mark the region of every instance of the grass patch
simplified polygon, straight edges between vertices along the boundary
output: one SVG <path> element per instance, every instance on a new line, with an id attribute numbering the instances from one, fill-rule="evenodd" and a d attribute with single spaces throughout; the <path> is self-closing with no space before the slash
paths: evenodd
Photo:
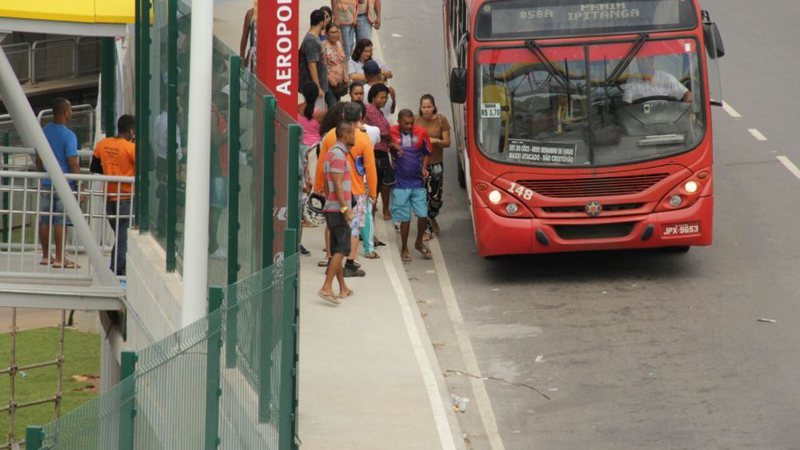
<path id="1" fill-rule="evenodd" d="M 61 415 L 73 410 L 98 394 L 99 380 L 80 378 L 86 375 L 99 376 L 100 368 L 100 344 L 99 335 L 67 329 L 65 335 L 65 359 L 63 375 Z M 17 338 L 17 364 L 20 366 L 56 360 L 59 347 L 59 329 L 54 327 L 19 332 Z M 42 368 L 27 370 L 24 378 L 19 373 L 16 377 L 16 400 L 18 404 L 54 396 L 57 384 L 57 368 L 53 366 Z M 51 422 L 55 419 L 54 403 L 49 403 L 25 408 L 17 410 L 14 429 L 16 439 L 23 439 L 27 425 L 44 425 Z M 11 336 L 7 334 L 0 334 L 0 367 L 7 368 L 9 363 Z M 10 375 L 0 375 L 0 404 L 7 406 L 10 396 Z M 0 415 L 0 445 L 5 444 L 9 428 L 9 416 L 6 411 Z"/>

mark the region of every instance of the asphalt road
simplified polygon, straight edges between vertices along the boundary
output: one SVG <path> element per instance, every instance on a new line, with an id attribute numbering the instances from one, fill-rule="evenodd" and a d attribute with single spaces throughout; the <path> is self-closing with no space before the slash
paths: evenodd
<path id="1" fill-rule="evenodd" d="M 800 378 L 797 374 L 800 363 L 800 235 L 796 224 L 800 207 L 800 181 L 776 158 L 783 155 L 800 165 L 800 92 L 798 85 L 800 27 L 796 25 L 800 4 L 795 0 L 772 0 L 762 3 L 743 0 L 706 0 L 703 4 L 721 28 L 728 53 L 722 63 L 725 99 L 742 117 L 738 119 L 717 107 L 714 112 L 716 199 L 715 245 L 681 255 L 657 252 L 614 252 L 531 256 L 489 261 L 476 256 L 464 190 L 457 188 L 454 152 L 447 155 L 445 207 L 440 220 L 443 231 L 438 241 L 479 369 L 486 387 L 502 444 L 509 449 L 800 449 Z M 383 55 L 394 71 L 400 105 L 415 108 L 418 96 L 429 91 L 438 99 L 440 110 L 449 111 L 442 60 L 441 6 L 437 0 L 407 0 L 403 2 L 384 2 Z M 453 371 L 469 372 L 458 338 L 460 324 L 452 322 L 452 307 L 448 312 L 441 268 L 428 261 L 415 260 L 407 269 L 452 392 L 472 398 L 461 420 L 470 448 L 491 448 L 485 426 L 492 423 L 490 413 L 479 408 L 473 378 Z M 749 130 L 757 129 L 768 140 L 759 142 Z M 776 323 L 758 322 L 760 318 L 776 319 Z"/>

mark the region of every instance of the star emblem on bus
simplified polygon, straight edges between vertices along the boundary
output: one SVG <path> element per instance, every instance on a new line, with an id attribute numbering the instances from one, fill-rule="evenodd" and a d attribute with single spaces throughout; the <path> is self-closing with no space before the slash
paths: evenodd
<path id="1" fill-rule="evenodd" d="M 600 215 L 603 211 L 603 207 L 601 203 L 597 201 L 591 201 L 585 205 L 585 210 L 586 214 L 590 217 L 596 217 Z"/>

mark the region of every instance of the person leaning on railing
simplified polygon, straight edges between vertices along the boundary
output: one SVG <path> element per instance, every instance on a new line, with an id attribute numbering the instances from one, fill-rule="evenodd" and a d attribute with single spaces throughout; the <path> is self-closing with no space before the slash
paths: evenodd
<path id="1" fill-rule="evenodd" d="M 107 138 L 98 142 L 93 153 L 90 169 L 91 172 L 106 175 L 131 177 L 135 176 L 135 118 L 130 115 L 123 115 L 118 119 L 117 126 L 118 133 L 116 137 Z M 111 269 L 119 276 L 126 275 L 127 232 L 130 225 L 132 192 L 132 183 L 108 182 L 106 186 L 106 214 L 110 225 L 116 235 L 115 244 L 111 254 Z"/>

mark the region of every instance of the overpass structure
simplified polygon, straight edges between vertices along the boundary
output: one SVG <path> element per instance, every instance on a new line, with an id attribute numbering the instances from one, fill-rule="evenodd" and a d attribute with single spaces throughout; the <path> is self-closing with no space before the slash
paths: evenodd
<path id="1" fill-rule="evenodd" d="M 124 310 L 124 293 L 117 278 L 111 270 L 97 231 L 107 232 L 103 226 L 90 226 L 93 217 L 84 213 L 71 186 L 83 185 L 87 193 L 94 189 L 95 209 L 102 203 L 102 179 L 67 180 L 60 167 L 4 51 L 0 47 L 0 96 L 9 113 L 23 148 L 3 147 L 5 157 L 2 175 L 4 243 L 0 248 L 0 257 L 6 257 L 6 269 L 0 268 L 0 306 L 20 306 L 59 309 Z M 66 2 L 43 0 L 16 1 L 4 0 L 0 2 L 0 42 L 13 32 L 36 33 L 105 38 L 103 57 L 112 61 L 104 72 L 102 98 L 106 131 L 114 134 L 114 90 L 116 79 L 113 62 L 115 38 L 126 34 L 128 26 L 134 22 L 134 0 L 77 0 Z M 84 255 L 87 265 L 83 273 L 61 270 L 43 270 L 31 264 L 27 259 L 35 260 L 36 236 L 29 242 L 26 234 L 36 235 L 37 222 L 41 220 L 39 197 L 44 194 L 38 186 L 41 180 L 34 176 L 18 173 L 8 159 L 32 149 L 39 155 L 54 189 L 51 194 L 60 197 L 75 234 L 72 247 Z"/>

